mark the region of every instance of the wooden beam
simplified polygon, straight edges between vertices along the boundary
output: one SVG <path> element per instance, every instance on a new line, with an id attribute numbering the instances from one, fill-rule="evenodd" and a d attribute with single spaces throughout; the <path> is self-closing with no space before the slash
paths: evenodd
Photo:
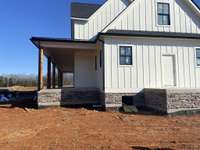
<path id="1" fill-rule="evenodd" d="M 47 88 L 50 89 L 51 87 L 51 58 L 50 57 L 46 58 L 48 59 L 47 70 Z"/>
<path id="2" fill-rule="evenodd" d="M 44 50 L 43 49 L 39 49 L 39 54 L 38 69 L 38 90 L 40 91 L 43 87 L 43 63 L 44 59 L 43 61 L 44 57 Z"/>
<path id="3" fill-rule="evenodd" d="M 55 90 L 56 86 L 56 66 L 54 62 L 53 64 L 53 87 Z"/>

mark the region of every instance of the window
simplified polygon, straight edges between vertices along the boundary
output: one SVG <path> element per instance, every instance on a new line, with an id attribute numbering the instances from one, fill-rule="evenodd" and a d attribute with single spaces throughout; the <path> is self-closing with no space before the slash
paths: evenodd
<path id="1" fill-rule="evenodd" d="M 196 60 L 197 66 L 200 66 L 200 48 L 197 48 L 196 51 Z"/>
<path id="2" fill-rule="evenodd" d="M 120 65 L 132 65 L 132 47 L 130 46 L 120 46 Z"/>
<path id="3" fill-rule="evenodd" d="M 167 3 L 157 3 L 157 9 L 158 21 L 158 25 L 170 25 L 170 7 L 168 6 L 171 6 Z"/>

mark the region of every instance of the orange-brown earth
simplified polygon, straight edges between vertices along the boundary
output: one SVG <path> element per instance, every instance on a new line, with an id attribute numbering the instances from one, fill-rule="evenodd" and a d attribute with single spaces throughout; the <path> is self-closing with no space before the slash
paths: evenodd
<path id="1" fill-rule="evenodd" d="M 31 109 L 27 110 L 18 108 L 6 108 L 0 107 L 0 149 L 7 150 L 15 149 L 18 150 L 30 150 L 34 149 L 39 150 L 64 150 L 68 149 L 71 150 L 75 149 L 86 150 L 110 149 L 117 150 L 139 150 L 145 147 L 151 149 L 184 149 L 188 150 L 193 149 L 200 149 L 200 115 L 168 117 L 159 116 L 131 115 L 118 113 L 100 112 L 83 109 L 52 108 L 37 110 Z"/>

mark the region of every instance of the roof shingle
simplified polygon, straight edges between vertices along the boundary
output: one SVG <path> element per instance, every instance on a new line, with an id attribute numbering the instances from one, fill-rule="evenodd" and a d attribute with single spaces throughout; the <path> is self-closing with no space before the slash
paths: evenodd
<path id="1" fill-rule="evenodd" d="M 71 3 L 71 17 L 80 18 L 84 18 L 86 19 L 90 17 L 93 13 L 97 11 L 97 8 L 98 10 L 101 6 L 100 4 L 96 4 L 80 3 Z"/>

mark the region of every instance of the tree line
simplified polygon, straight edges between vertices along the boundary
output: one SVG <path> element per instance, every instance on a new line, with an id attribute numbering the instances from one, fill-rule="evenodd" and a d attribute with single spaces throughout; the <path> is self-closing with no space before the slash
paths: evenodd
<path id="1" fill-rule="evenodd" d="M 8 74 L 4 75 L 0 75 L 0 87 L 4 87 L 19 86 L 32 87 L 37 86 L 38 79 L 37 75 L 32 74 L 28 75 L 22 74 Z M 73 85 L 74 80 L 73 73 L 67 73 L 63 75 L 63 84 L 66 85 Z M 44 86 L 46 86 L 46 78 L 47 80 L 46 74 L 44 77 L 43 75 Z M 57 74 L 56 75 L 56 84 L 58 83 Z"/>
<path id="2" fill-rule="evenodd" d="M 0 87 L 4 87 L 19 86 L 37 86 L 37 76 L 35 75 L 24 75 L 22 74 L 18 75 L 14 74 L 11 74 L 7 75 L 0 75 Z"/>

